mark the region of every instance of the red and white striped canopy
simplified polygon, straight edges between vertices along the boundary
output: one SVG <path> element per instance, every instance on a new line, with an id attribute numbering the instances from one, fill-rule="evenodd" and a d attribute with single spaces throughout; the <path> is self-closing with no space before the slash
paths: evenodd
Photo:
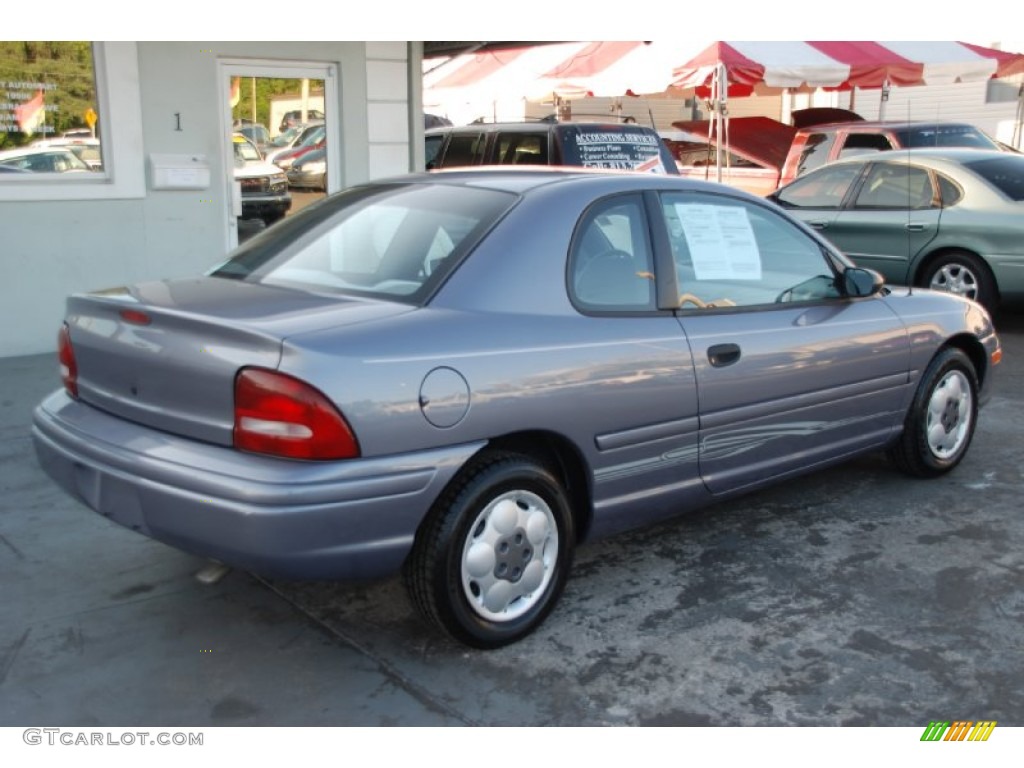
<path id="1" fill-rule="evenodd" d="M 1005 77 L 1024 72 L 1024 55 L 964 43 L 939 41 L 879 42 L 866 41 L 770 42 L 720 42 L 712 44 L 699 54 L 675 69 L 673 83 L 676 88 L 709 88 L 717 65 L 724 64 L 732 95 L 742 95 L 761 85 L 773 88 L 823 87 L 840 89 L 881 87 L 886 83 L 899 86 L 977 81 L 995 77 Z"/>
<path id="2" fill-rule="evenodd" d="M 554 66 L 569 59 L 587 43 L 558 43 L 513 49 L 464 54 L 440 63 L 425 61 L 431 67 L 424 76 L 424 104 L 442 103 L 451 99 L 470 100 L 519 99 L 531 97 L 539 79 Z"/>
<path id="3" fill-rule="evenodd" d="M 424 105 L 429 106 L 457 101 L 540 100 L 546 97 L 620 96 L 663 93 L 672 86 L 705 95 L 718 64 L 724 64 L 732 96 L 749 95 L 756 88 L 862 88 L 951 83 L 1009 76 L 1024 72 L 1024 55 L 964 43 L 943 41 L 877 42 L 870 41 L 768 42 L 705 42 L 689 40 L 656 40 L 552 43 L 525 48 L 461 55 L 441 64 L 429 60 L 424 82 Z"/>
<path id="4" fill-rule="evenodd" d="M 429 104 L 455 97 L 465 99 L 490 95 L 493 99 L 522 98 L 537 100 L 554 95 L 566 98 L 589 96 L 617 97 L 633 94 L 664 92 L 671 84 L 675 65 L 699 49 L 699 44 L 658 41 L 604 41 L 555 43 L 527 48 L 462 55 L 440 65 L 434 65 L 424 79 L 424 103 Z"/>
<path id="5" fill-rule="evenodd" d="M 531 86 L 531 91 L 536 97 L 555 95 L 567 98 L 580 98 L 586 96 L 603 96 L 612 97 L 664 92 L 673 80 L 674 66 L 684 52 L 695 49 L 693 45 L 674 41 L 604 41 L 584 43 L 568 57 L 549 69 Z"/>

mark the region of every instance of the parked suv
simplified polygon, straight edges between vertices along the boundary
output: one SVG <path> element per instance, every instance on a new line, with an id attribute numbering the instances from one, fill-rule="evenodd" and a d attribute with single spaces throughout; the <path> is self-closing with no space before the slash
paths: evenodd
<path id="1" fill-rule="evenodd" d="M 265 161 L 254 144 L 240 133 L 234 133 L 233 138 L 234 160 L 234 178 L 241 184 L 242 220 L 260 219 L 268 226 L 283 218 L 291 208 L 292 202 L 286 175 L 281 169 Z"/>
<path id="2" fill-rule="evenodd" d="M 671 155 L 659 136 L 653 129 L 631 123 L 557 122 L 545 120 L 520 123 L 475 123 L 463 126 L 435 128 L 425 131 L 425 157 L 427 170 L 462 166 L 520 164 L 580 166 L 593 168 L 624 169 L 676 174 L 677 170 Z"/>
<path id="3" fill-rule="evenodd" d="M 283 133 L 291 127 L 302 123 L 302 110 L 293 110 L 285 113 L 281 121 L 279 128 L 279 132 Z M 314 109 L 306 109 L 306 121 L 317 120 L 324 120 L 325 116 L 322 111 Z"/>

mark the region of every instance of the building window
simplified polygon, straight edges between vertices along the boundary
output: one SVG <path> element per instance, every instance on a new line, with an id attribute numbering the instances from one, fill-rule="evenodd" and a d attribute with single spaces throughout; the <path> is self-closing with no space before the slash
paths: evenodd
<path id="1" fill-rule="evenodd" d="M 19 42 L 0 41 L 0 201 L 33 201 L 142 198 L 145 194 L 145 173 L 142 140 L 141 102 L 137 46 L 134 42 Z"/>
<path id="2" fill-rule="evenodd" d="M 0 41 L 0 169 L 7 173 L 60 173 L 103 172 L 103 158 L 98 93 L 92 42 L 84 41 Z"/>

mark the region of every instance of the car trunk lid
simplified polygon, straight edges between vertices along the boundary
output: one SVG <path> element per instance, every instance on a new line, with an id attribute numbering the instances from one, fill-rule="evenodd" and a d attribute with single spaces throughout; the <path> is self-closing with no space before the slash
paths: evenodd
<path id="1" fill-rule="evenodd" d="M 291 335 L 365 322 L 410 311 L 412 306 L 388 302 L 323 295 L 220 278 L 206 278 L 145 283 L 127 288 L 73 296 L 68 301 L 67 319 L 78 372 L 79 399 L 118 416 L 161 430 L 227 446 L 232 443 L 235 377 L 242 366 L 278 367 L 283 340 Z"/>

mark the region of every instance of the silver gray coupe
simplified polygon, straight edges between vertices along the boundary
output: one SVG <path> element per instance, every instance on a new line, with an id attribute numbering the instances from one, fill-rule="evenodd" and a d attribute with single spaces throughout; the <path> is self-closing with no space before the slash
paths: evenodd
<path id="1" fill-rule="evenodd" d="M 885 287 L 879 274 L 854 266 L 830 244 L 772 203 L 726 187 L 655 174 L 507 168 L 426 173 L 365 184 L 326 198 L 248 242 L 205 275 L 70 296 L 58 349 L 63 386 L 35 409 L 33 433 L 40 464 L 66 491 L 117 523 L 181 549 L 251 571 L 297 579 L 343 580 L 403 572 L 411 599 L 427 619 L 463 643 L 487 649 L 513 642 L 535 629 L 557 603 L 580 541 L 643 525 L 870 452 L 886 450 L 898 467 L 916 476 L 937 476 L 954 468 L 966 453 L 1002 351 L 987 311 L 973 300 L 926 289 Z"/>

